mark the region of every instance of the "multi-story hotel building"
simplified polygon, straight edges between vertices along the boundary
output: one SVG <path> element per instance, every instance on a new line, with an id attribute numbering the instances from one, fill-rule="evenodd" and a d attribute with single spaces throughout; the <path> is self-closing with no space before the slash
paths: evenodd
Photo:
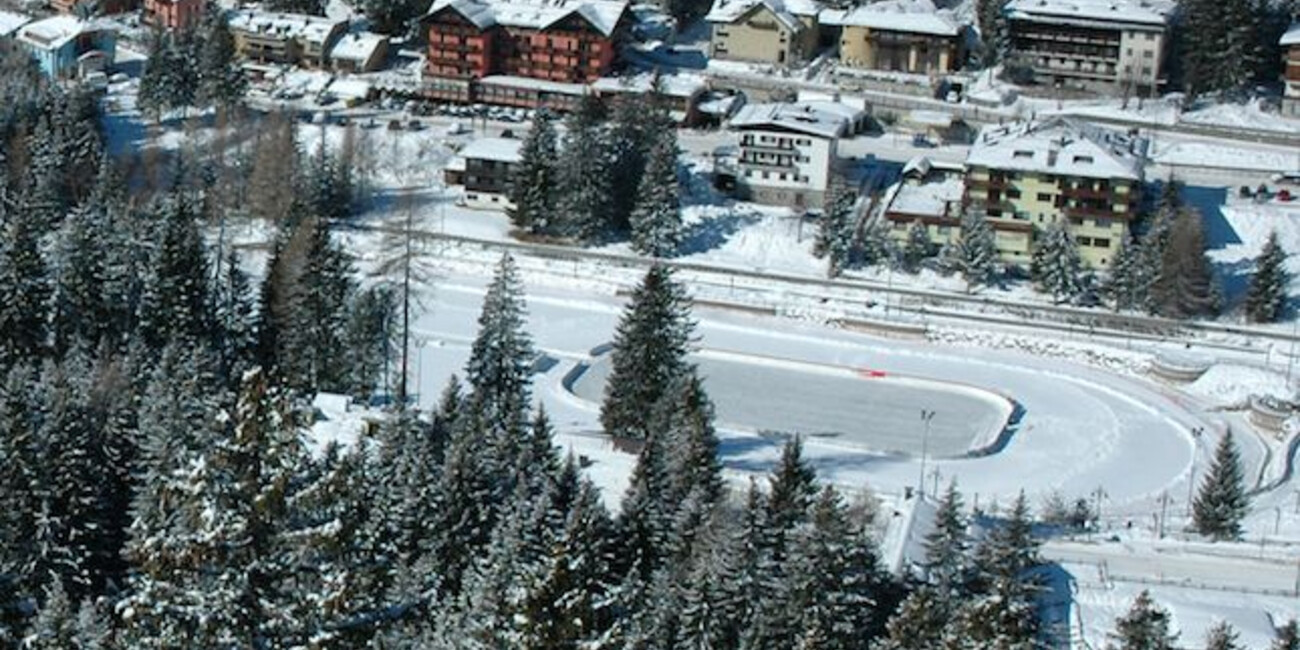
<path id="1" fill-rule="evenodd" d="M 142 21 L 146 24 L 164 29 L 174 30 L 192 26 L 198 22 L 202 13 L 204 0 L 144 0 L 142 16 Z"/>
<path id="2" fill-rule="evenodd" d="M 585 84 L 611 72 L 616 62 L 617 48 L 632 21 L 626 0 L 436 0 L 422 20 L 427 33 L 428 46 L 425 71 L 433 98 L 471 102 L 474 97 L 474 81 L 491 76 L 498 81 L 514 77 L 567 84 Z"/>
<path id="3" fill-rule="evenodd" d="M 987 126 L 980 131 L 966 159 L 964 209 L 984 212 L 996 233 L 999 252 L 1005 262 L 1026 265 L 1031 261 L 1036 232 L 1062 219 L 1079 245 L 1082 258 L 1095 269 L 1108 268 L 1126 237 L 1139 208 L 1147 141 L 1130 135 L 1067 118 L 1054 118 L 1046 120 Z"/>
<path id="4" fill-rule="evenodd" d="M 846 10 L 824 10 L 820 16 L 821 25 L 840 26 L 839 57 L 842 65 L 850 67 L 921 74 L 940 74 L 954 71 L 960 67 L 965 57 L 965 43 L 966 27 L 948 10 L 937 9 L 931 0 L 884 0 Z"/>
<path id="5" fill-rule="evenodd" d="M 1284 58 L 1284 77 L 1285 89 L 1282 104 L 1282 113 L 1294 117 L 1300 117 L 1300 23 L 1296 23 L 1279 39 Z"/>
<path id="6" fill-rule="evenodd" d="M 1165 60 L 1168 49 L 1169 25 L 1175 6 L 1170 0 L 1011 0 L 1007 6 L 1011 54 L 1028 65 L 1039 82 L 1067 86 L 1150 94 L 1165 83 Z"/>
<path id="7" fill-rule="evenodd" d="M 762 62 L 777 64 L 795 64 L 810 58 L 817 46 L 819 25 L 818 16 L 821 7 L 811 0 L 717 0 L 705 18 L 711 27 L 710 58 Z"/>
<path id="8" fill-rule="evenodd" d="M 740 198 L 761 203 L 809 209 L 821 209 L 837 166 L 839 138 L 850 134 L 856 122 L 853 109 L 843 105 L 827 105 L 769 103 L 744 105 L 729 121 L 729 128 L 739 133 L 739 156 L 736 167 L 736 190 Z"/>

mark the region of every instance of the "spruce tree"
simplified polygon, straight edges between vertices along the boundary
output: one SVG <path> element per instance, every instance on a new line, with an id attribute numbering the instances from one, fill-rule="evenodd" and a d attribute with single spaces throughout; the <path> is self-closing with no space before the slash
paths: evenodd
<path id="1" fill-rule="evenodd" d="M 247 80 L 236 58 L 235 44 L 224 13 L 215 1 L 209 0 L 204 6 L 198 29 L 200 44 L 198 51 L 197 69 L 198 81 L 196 92 L 196 102 L 202 106 L 212 106 L 220 110 L 228 110 L 238 106 L 246 91 Z"/>
<path id="2" fill-rule="evenodd" d="M 0 196 L 0 248 L 0 369 L 7 369 L 20 362 L 37 363 L 44 351 L 47 340 L 47 319 L 50 297 L 50 290 L 46 264 L 40 251 L 38 230 L 28 215 L 14 211 L 12 207 L 7 207 Z"/>
<path id="3" fill-rule="evenodd" d="M 946 597 L 939 594 L 934 586 L 921 585 L 905 599 L 886 625 L 887 635 L 882 645 L 885 650 L 929 650 L 942 647 L 945 627 L 949 619 L 948 601 Z"/>
<path id="4" fill-rule="evenodd" d="M 1272 231 L 1269 236 L 1261 252 L 1255 261 L 1255 272 L 1251 279 L 1245 305 L 1247 316 L 1251 321 L 1264 323 L 1277 321 L 1283 314 L 1285 310 L 1290 280 L 1289 274 L 1286 268 L 1287 253 L 1280 245 L 1276 231 Z"/>
<path id="5" fill-rule="evenodd" d="M 1128 612 L 1116 621 L 1116 629 L 1112 636 L 1117 645 L 1113 646 L 1117 650 L 1173 650 L 1178 636 L 1170 632 L 1170 616 L 1168 612 L 1154 603 L 1148 591 L 1143 590 L 1135 599 Z"/>
<path id="6" fill-rule="evenodd" d="M 1297 625 L 1297 621 L 1293 618 L 1277 630 L 1277 636 L 1269 650 L 1300 650 L 1300 626 Z"/>
<path id="7" fill-rule="evenodd" d="M 45 590 L 44 601 L 34 622 L 23 643 L 23 647 L 32 650 L 64 650 L 78 647 L 76 614 L 61 581 L 56 578 Z"/>
<path id="8" fill-rule="evenodd" d="M 656 258 L 673 256 L 681 244 L 683 233 L 679 183 L 677 169 L 678 153 L 675 130 L 669 129 L 658 134 L 647 156 L 647 162 L 635 194 L 636 198 L 630 217 L 632 248 L 638 252 Z"/>
<path id="9" fill-rule="evenodd" d="M 605 386 L 600 421 L 606 434 L 641 439 L 649 437 L 646 414 L 663 396 L 675 380 L 691 367 L 686 358 L 692 343 L 694 323 L 690 318 L 688 298 L 683 287 L 674 281 L 670 268 L 656 264 L 647 273 L 642 282 L 633 292 L 630 303 L 617 328 L 610 359 L 611 369 Z"/>
<path id="10" fill-rule="evenodd" d="M 1002 62 L 1006 45 L 1006 0 L 980 0 L 976 4 L 976 14 L 980 38 L 980 46 L 978 52 L 978 61 L 981 68 L 990 69 Z"/>
<path id="11" fill-rule="evenodd" d="M 1225 621 L 1219 621 L 1207 631 L 1205 639 L 1205 650 L 1243 650 L 1243 646 L 1238 643 L 1239 636 L 1235 629 Z"/>
<path id="12" fill-rule="evenodd" d="M 795 526 L 804 521 L 817 493 L 816 476 L 814 471 L 803 456 L 801 439 L 796 435 L 784 445 L 781 456 L 770 480 L 771 488 L 768 500 L 766 520 L 768 528 L 776 535 L 793 530 Z"/>
<path id="13" fill-rule="evenodd" d="M 488 443 L 500 445 L 501 461 L 512 467 L 519 454 L 531 404 L 531 372 L 536 352 L 530 337 L 524 330 L 526 314 L 523 298 L 523 286 L 514 259 L 507 253 L 500 260 L 488 289 L 478 321 L 478 333 L 471 347 L 470 358 L 466 366 L 466 376 L 470 389 L 469 398 L 479 410 L 484 423 L 500 437 Z"/>
<path id="14" fill-rule="evenodd" d="M 922 262 L 926 259 L 933 256 L 934 247 L 927 228 L 923 221 L 918 220 L 910 224 L 907 230 L 907 237 L 902 250 L 902 265 L 904 270 L 910 273 L 919 272 Z"/>
<path id="15" fill-rule="evenodd" d="M 512 224 L 518 229 L 531 235 L 552 235 L 557 233 L 559 224 L 556 209 L 556 195 L 558 147 L 553 115 L 548 111 L 542 108 L 535 113 L 531 128 L 521 147 L 520 160 L 510 186 L 510 200 L 514 207 L 508 211 Z"/>
<path id="16" fill-rule="evenodd" d="M 970 574 L 969 559 L 967 555 L 970 545 L 969 535 L 967 531 L 968 521 L 963 511 L 964 506 L 955 481 L 951 481 L 938 503 L 933 530 L 925 538 L 926 555 L 925 566 L 928 582 L 935 586 L 937 597 L 950 608 L 967 593 Z"/>
<path id="17" fill-rule="evenodd" d="M 1123 310 L 1144 309 L 1148 303 L 1147 287 L 1149 283 L 1143 263 L 1145 256 L 1138 240 L 1125 238 L 1122 242 L 1119 249 L 1111 264 L 1109 273 L 1100 288 L 1102 295 L 1109 299 L 1115 311 Z"/>
<path id="18" fill-rule="evenodd" d="M 814 244 L 814 255 L 827 259 L 827 278 L 837 278 L 850 263 L 853 246 L 853 234 L 856 227 L 854 220 L 854 208 L 857 197 L 845 187 L 843 180 L 837 180 L 832 186 L 831 194 L 823 211 L 816 240 Z"/>
<path id="19" fill-rule="evenodd" d="M 212 306 L 204 245 L 190 198 L 178 193 L 160 200 L 151 211 L 158 224 L 159 231 L 150 274 L 145 284 L 139 318 L 146 342 L 158 350 L 171 341 L 195 342 L 206 339 L 212 331 Z"/>
<path id="20" fill-rule="evenodd" d="M 1163 251 L 1158 275 L 1151 289 L 1152 304 L 1155 312 L 1163 316 L 1180 319 L 1213 316 L 1218 310 L 1218 290 L 1209 261 L 1205 253 L 1205 241 L 1202 220 L 1198 212 L 1186 208 L 1179 213 L 1170 233 L 1169 242 Z"/>
<path id="21" fill-rule="evenodd" d="M 1238 450 L 1229 431 L 1220 439 L 1213 462 L 1193 502 L 1193 524 L 1197 531 L 1216 540 L 1235 539 L 1241 536 L 1241 523 L 1247 513 L 1249 498 L 1246 492 L 1244 474 Z"/>
<path id="22" fill-rule="evenodd" d="M 964 275 L 969 293 L 975 286 L 988 285 L 997 278 L 1000 266 L 994 231 L 984 216 L 977 211 L 968 211 L 963 216 L 961 222 L 961 233 L 958 241 L 949 248 L 947 263 L 954 269 Z"/>
<path id="23" fill-rule="evenodd" d="M 611 163 L 608 142 L 603 125 L 603 106 L 595 95 L 584 95 L 577 109 L 566 120 L 566 131 L 557 171 L 560 194 L 557 200 L 557 210 L 564 222 L 562 232 L 586 242 L 594 242 L 609 236 L 613 231 L 611 180 L 607 171 Z"/>
<path id="24" fill-rule="evenodd" d="M 1056 302 L 1069 301 L 1079 296 L 1084 290 L 1084 265 L 1074 238 L 1068 231 L 1063 220 L 1059 220 L 1050 225 L 1035 247 L 1031 267 L 1031 275 L 1041 290 L 1051 294 Z"/>

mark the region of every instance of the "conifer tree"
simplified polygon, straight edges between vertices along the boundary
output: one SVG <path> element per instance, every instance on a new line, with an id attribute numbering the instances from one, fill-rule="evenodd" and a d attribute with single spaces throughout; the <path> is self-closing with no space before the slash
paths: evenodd
<path id="1" fill-rule="evenodd" d="M 1206 632 L 1205 645 L 1206 650 L 1243 650 L 1243 647 L 1238 643 L 1239 635 L 1233 627 L 1225 621 L 1219 621 Z"/>
<path id="2" fill-rule="evenodd" d="M 978 57 L 980 66 L 985 69 L 992 68 L 1002 61 L 1005 49 L 1006 29 L 1006 0 L 980 0 L 976 5 L 976 11 L 980 37 L 980 45 Z"/>
<path id="3" fill-rule="evenodd" d="M 935 586 L 936 594 L 950 608 L 967 593 L 970 569 L 967 554 L 970 544 L 967 528 L 968 524 L 960 492 L 952 480 L 938 503 L 933 530 L 925 538 L 926 555 L 925 564 L 928 581 Z"/>
<path id="4" fill-rule="evenodd" d="M 1033 537 L 1027 501 L 1022 491 L 1014 504 L 1009 518 L 993 529 L 977 550 L 975 559 L 978 587 L 976 597 L 964 605 L 958 619 L 958 635 L 978 647 L 996 647 L 1008 650 L 1031 650 L 1037 646 L 1039 627 L 1039 614 L 1036 601 L 1038 586 L 1030 572 L 1039 564 L 1038 543 Z"/>
<path id="5" fill-rule="evenodd" d="M 881 579 L 877 565 L 878 559 L 874 544 L 862 530 L 851 523 L 842 499 L 833 487 L 825 486 L 810 509 L 808 525 L 797 531 L 792 562 L 796 606 L 800 614 L 803 638 L 816 644 L 804 644 L 810 647 L 846 650 L 859 647 L 861 638 L 872 623 L 874 605 Z"/>
<path id="6" fill-rule="evenodd" d="M 770 480 L 771 488 L 767 506 L 767 526 L 775 534 L 791 531 L 800 523 L 804 521 L 817 493 L 816 476 L 814 471 L 803 456 L 801 437 L 795 436 L 784 445 L 781 456 Z M 779 548 L 778 555 L 783 551 Z"/>
<path id="7" fill-rule="evenodd" d="M 1280 245 L 1276 231 L 1272 231 L 1269 236 L 1261 252 L 1255 261 L 1255 272 L 1251 279 L 1245 305 L 1247 316 L 1251 321 L 1264 323 L 1277 321 L 1283 314 L 1285 310 L 1290 280 L 1289 274 L 1286 268 L 1287 253 Z"/>
<path id="8" fill-rule="evenodd" d="M 157 246 L 151 263 L 151 271 L 145 284 L 139 316 L 145 339 L 153 348 L 160 349 L 169 342 L 178 341 L 193 343 L 208 337 L 212 330 L 211 300 L 204 246 L 190 199 L 178 193 L 159 201 L 152 211 L 158 222 Z"/>
<path id="9" fill-rule="evenodd" d="M 224 13 L 216 2 L 211 0 L 205 3 L 198 30 L 200 43 L 197 64 L 198 81 L 196 91 L 196 102 L 203 106 L 213 106 L 221 110 L 228 110 L 236 107 L 246 91 L 247 81 L 236 59 L 235 44 Z"/>
<path id="10" fill-rule="evenodd" d="M 1147 287 L 1149 283 L 1143 261 L 1145 255 L 1138 240 L 1125 238 L 1121 243 L 1119 249 L 1111 264 L 1109 273 L 1099 290 L 1109 300 L 1116 311 L 1123 310 L 1144 309 L 1148 303 Z"/>
<path id="11" fill-rule="evenodd" d="M 47 316 L 49 307 L 50 291 L 47 268 L 39 247 L 39 232 L 29 216 L 15 211 L 0 198 L 0 260 L 0 368 L 9 368 L 20 362 L 37 362 L 44 351 L 47 339 Z"/>
<path id="12" fill-rule="evenodd" d="M 670 480 L 666 450 L 659 435 L 652 433 L 644 441 L 621 504 L 621 511 L 617 521 L 619 557 L 621 572 L 630 576 L 634 584 L 622 587 L 623 592 L 645 590 L 661 566 L 669 544 L 672 503 L 666 499 Z"/>
<path id="13" fill-rule="evenodd" d="M 934 586 L 921 585 L 905 599 L 886 625 L 887 635 L 883 645 L 884 650 L 929 650 L 942 647 L 945 627 L 949 619 L 946 597 L 939 594 Z"/>
<path id="14" fill-rule="evenodd" d="M 1277 631 L 1277 636 L 1269 650 L 1300 650 L 1300 628 L 1294 618 L 1290 620 Z"/>
<path id="15" fill-rule="evenodd" d="M 60 231 L 56 250 L 58 259 L 53 280 L 53 343 L 55 351 L 60 354 L 79 341 L 88 345 L 96 344 L 109 333 L 110 309 L 105 303 L 105 284 L 107 280 L 107 255 L 102 239 L 109 226 L 107 217 L 102 208 L 86 205 L 75 208 L 67 217 Z"/>
<path id="16" fill-rule="evenodd" d="M 532 126 L 521 147 L 519 164 L 510 185 L 510 200 L 514 206 L 509 212 L 512 224 L 523 232 L 535 235 L 552 235 L 558 232 L 559 223 L 556 205 L 556 185 L 559 179 L 557 170 L 558 148 L 553 115 L 543 108 L 535 113 Z"/>
<path id="17" fill-rule="evenodd" d="M 1238 450 L 1229 431 L 1220 439 L 1212 465 L 1193 502 L 1193 523 L 1196 530 L 1217 540 L 1235 539 L 1241 536 L 1241 523 L 1247 512 L 1249 499 L 1246 493 L 1244 475 Z"/>
<path id="18" fill-rule="evenodd" d="M 920 268 L 922 262 L 933 255 L 934 246 L 930 238 L 928 229 L 922 221 L 916 220 L 908 227 L 906 240 L 902 252 L 902 265 L 904 270 L 910 273 L 916 273 Z"/>
<path id="19" fill-rule="evenodd" d="M 1154 603 L 1148 591 L 1143 590 L 1135 599 L 1128 612 L 1116 621 L 1116 630 L 1111 636 L 1116 641 L 1115 650 L 1173 650 L 1178 636 L 1170 632 L 1170 616 L 1168 612 Z"/>
<path id="20" fill-rule="evenodd" d="M 1069 301 L 1081 294 L 1084 289 L 1084 264 L 1080 255 L 1076 241 L 1066 228 L 1063 219 L 1051 224 L 1035 247 L 1030 271 L 1031 275 L 1042 290 L 1051 294 L 1056 302 Z"/>
<path id="21" fill-rule="evenodd" d="M 1180 211 L 1170 233 L 1169 242 L 1163 251 L 1159 272 L 1151 289 L 1152 306 L 1157 314 L 1172 318 L 1188 318 L 1214 315 L 1218 308 L 1218 291 L 1210 264 L 1205 252 L 1205 242 L 1202 221 L 1199 214 L 1193 210 L 1185 209 Z"/>
<path id="22" fill-rule="evenodd" d="M 291 117 L 282 113 L 274 113 L 259 122 L 253 144 L 251 168 L 247 182 L 245 210 L 248 215 L 275 223 L 288 222 L 291 227 L 299 216 L 300 199 L 296 193 L 302 182 L 300 164 L 300 153 L 296 136 L 296 127 Z"/>
<path id="23" fill-rule="evenodd" d="M 46 587 L 44 601 L 28 635 L 24 640 L 23 647 L 33 650 L 64 650 L 77 647 L 77 622 L 76 615 L 60 580 L 56 578 Z"/>
<path id="24" fill-rule="evenodd" d="M 690 367 L 686 359 L 692 340 L 694 324 L 689 315 L 689 300 L 683 287 L 674 281 L 670 268 L 655 264 L 647 273 L 641 284 L 633 292 L 630 303 L 617 328 L 611 354 L 611 371 L 606 384 L 601 413 L 601 422 L 606 434 L 641 439 L 648 438 L 646 413 L 660 400 L 675 380 Z"/>
<path id="25" fill-rule="evenodd" d="M 484 423 L 506 437 L 496 442 L 510 447 L 501 458 L 508 465 L 513 465 L 523 433 L 526 429 L 531 402 L 531 370 L 536 352 L 530 337 L 524 330 L 526 314 L 523 298 L 523 286 L 515 262 L 509 254 L 504 254 L 498 264 L 484 300 L 478 323 L 478 333 L 471 347 L 470 358 L 466 366 L 466 376 L 470 389 L 470 398 L 480 410 Z"/>
<path id="26" fill-rule="evenodd" d="M 586 242 L 597 241 L 611 234 L 613 225 L 612 212 L 612 189 L 607 171 L 611 163 L 607 138 L 602 124 L 603 106 L 595 95 L 584 95 L 577 109 L 566 120 L 566 131 L 557 171 L 560 194 L 557 200 L 557 210 L 564 221 L 563 232 Z"/>
<path id="27" fill-rule="evenodd" d="M 678 153 L 675 130 L 669 129 L 658 134 L 646 157 L 647 161 L 635 195 L 636 199 L 630 215 L 631 235 L 631 245 L 637 252 L 654 257 L 667 257 L 676 253 L 683 236 L 679 183 L 677 171 Z"/>
<path id="28" fill-rule="evenodd" d="M 950 246 L 947 261 L 953 269 L 963 274 L 969 293 L 975 286 L 991 284 L 996 278 L 999 271 L 998 254 L 994 232 L 983 215 L 976 211 L 968 211 L 961 219 L 961 233 L 958 241 Z"/>
<path id="29" fill-rule="evenodd" d="M 845 187 L 843 179 L 836 179 L 819 223 L 819 229 L 814 245 L 814 255 L 827 258 L 827 278 L 837 278 L 850 263 L 854 240 L 853 234 L 856 227 L 853 219 L 856 196 Z"/>
<path id="30" fill-rule="evenodd" d="M 702 650 L 714 648 L 735 648 L 739 642 L 743 607 L 735 578 L 738 546 L 740 538 L 734 522 L 725 515 L 721 507 L 712 511 L 689 563 L 682 587 L 681 634 L 679 648 L 686 650 Z"/>

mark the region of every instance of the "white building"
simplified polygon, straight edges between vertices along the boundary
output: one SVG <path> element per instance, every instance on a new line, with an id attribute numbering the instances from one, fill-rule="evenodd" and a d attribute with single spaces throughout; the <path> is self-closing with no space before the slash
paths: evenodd
<path id="1" fill-rule="evenodd" d="M 745 105 L 729 121 L 730 129 L 740 134 L 739 153 L 736 172 L 736 190 L 741 198 L 761 203 L 820 210 L 837 167 L 839 138 L 849 136 L 858 120 L 851 108 L 839 103 L 833 110 L 804 103 L 787 104 L 766 103 Z"/>
<path id="2" fill-rule="evenodd" d="M 513 138 L 488 137 L 475 140 L 464 147 L 445 169 L 445 182 L 449 185 L 461 185 L 465 189 L 460 204 L 470 208 L 494 210 L 509 210 L 514 207 L 508 198 L 515 171 L 521 159 L 521 141 Z"/>
<path id="3" fill-rule="evenodd" d="M 1107 87 L 1133 93 L 1151 93 L 1165 83 L 1164 65 L 1168 48 L 1169 24 L 1176 6 L 1171 0 L 1011 0 L 1007 6 L 1011 52 L 1031 67 L 1036 78 L 1042 82 L 1089 88 Z"/>

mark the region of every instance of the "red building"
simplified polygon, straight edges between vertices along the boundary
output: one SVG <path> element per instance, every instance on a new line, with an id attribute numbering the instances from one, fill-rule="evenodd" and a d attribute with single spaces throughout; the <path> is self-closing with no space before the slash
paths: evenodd
<path id="1" fill-rule="evenodd" d="M 142 20 L 147 24 L 166 29 L 177 29 L 196 24 L 203 10 L 204 0 L 144 0 Z"/>
<path id="2" fill-rule="evenodd" d="M 436 0 L 423 19 L 428 35 L 426 74 L 431 77 L 462 82 L 437 84 L 449 94 L 458 94 L 462 84 L 468 93 L 471 81 L 490 76 L 512 76 L 564 83 L 589 83 L 610 72 L 615 63 L 618 45 L 631 21 L 627 0 Z"/>

